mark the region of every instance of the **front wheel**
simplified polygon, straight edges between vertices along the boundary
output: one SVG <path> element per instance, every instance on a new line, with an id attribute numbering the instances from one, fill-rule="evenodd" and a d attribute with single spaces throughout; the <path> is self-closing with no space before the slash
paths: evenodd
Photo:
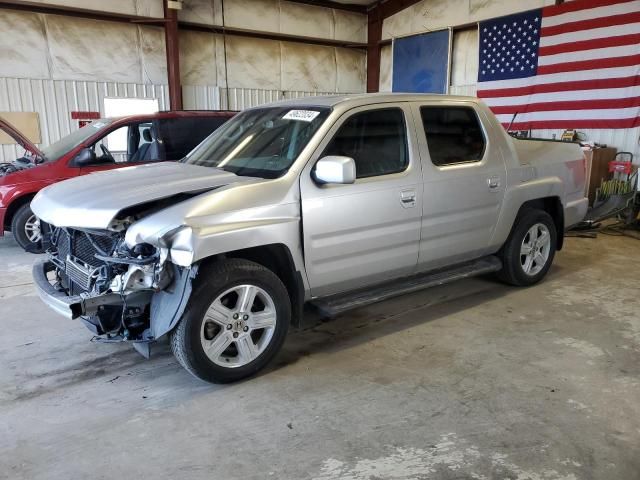
<path id="1" fill-rule="evenodd" d="M 291 307 L 286 288 L 275 274 L 259 264 L 239 259 L 229 259 L 216 264 L 198 279 L 183 317 L 171 334 L 170 342 L 173 353 L 181 365 L 196 377 L 214 383 L 225 383 L 239 380 L 255 373 L 267 365 L 280 349 L 284 341 L 291 318 Z"/>
<path id="2" fill-rule="evenodd" d="M 13 217 L 11 227 L 13 235 L 18 244 L 24 249 L 32 253 L 43 253 L 44 251 L 42 240 L 43 223 L 38 219 L 32 211 L 28 202 L 17 209 Z"/>
<path id="3" fill-rule="evenodd" d="M 557 234 L 554 222 L 549 214 L 541 210 L 527 210 L 516 219 L 516 224 L 503 248 L 502 253 L 503 267 L 498 276 L 507 283 L 518 286 L 528 286 L 537 283 L 545 276 L 551 265 L 555 254 L 557 242 Z"/>

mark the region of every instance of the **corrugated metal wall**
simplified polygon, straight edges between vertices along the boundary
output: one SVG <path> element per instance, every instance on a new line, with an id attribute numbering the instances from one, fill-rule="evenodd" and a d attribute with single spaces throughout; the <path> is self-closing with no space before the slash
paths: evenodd
<path id="1" fill-rule="evenodd" d="M 47 145 L 54 142 L 78 128 L 78 121 L 71 119 L 71 111 L 104 111 L 104 98 L 157 98 L 160 110 L 168 108 L 168 87 L 164 85 L 156 85 L 79 81 L 66 81 L 31 79 L 0 78 L 0 111 L 33 111 L 39 114 L 42 144 Z M 0 145 L 0 161 L 12 161 L 23 153 L 21 148 L 14 145 Z"/>
<path id="2" fill-rule="evenodd" d="M 216 86 L 204 85 L 196 86 L 183 86 L 183 103 L 185 109 L 222 109 L 239 110 L 284 99 L 296 98 L 319 95 L 332 95 L 332 93 L 324 92 L 286 91 L 243 88 L 225 88 Z"/>
<path id="3" fill-rule="evenodd" d="M 71 119 L 71 111 L 98 111 L 104 114 L 104 98 L 157 98 L 161 110 L 168 109 L 168 87 L 164 85 L 152 85 L 97 82 L 40 80 L 28 79 L 0 78 L 0 111 L 36 111 L 39 115 L 42 144 L 47 145 L 54 142 L 78 128 L 78 121 Z M 227 89 L 216 86 L 183 86 L 183 100 L 185 109 L 222 109 L 239 110 L 283 99 L 330 94 L 325 92 L 286 91 L 234 88 Z M 21 148 L 14 145 L 0 145 L 0 161 L 12 161 L 23 153 Z"/>

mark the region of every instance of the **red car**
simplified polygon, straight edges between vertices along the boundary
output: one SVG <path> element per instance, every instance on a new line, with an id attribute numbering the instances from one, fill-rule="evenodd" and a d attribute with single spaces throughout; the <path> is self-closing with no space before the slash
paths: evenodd
<path id="1" fill-rule="evenodd" d="M 0 236 L 10 230 L 19 244 L 28 251 L 38 253 L 42 252 L 42 227 L 30 208 L 30 202 L 37 192 L 48 185 L 70 178 L 94 172 L 151 162 L 178 160 L 182 158 L 212 132 L 236 113 L 227 111 L 174 111 L 97 120 L 46 147 L 39 149 L 12 126 L 0 119 L 0 127 L 25 149 L 25 156 L 11 163 L 0 163 Z"/>

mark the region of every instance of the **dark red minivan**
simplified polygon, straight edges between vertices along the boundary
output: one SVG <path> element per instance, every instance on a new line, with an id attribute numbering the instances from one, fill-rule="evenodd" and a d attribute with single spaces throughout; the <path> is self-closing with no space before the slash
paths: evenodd
<path id="1" fill-rule="evenodd" d="M 50 145 L 39 149 L 12 126 L 0 119 L 0 127 L 25 149 L 25 155 L 12 163 L 0 163 L 0 237 L 6 231 L 11 231 L 19 244 L 29 251 L 37 253 L 41 251 L 42 226 L 30 210 L 30 202 L 39 190 L 49 185 L 66 179 L 99 171 L 152 162 L 178 160 L 182 158 L 210 134 L 236 113 L 227 111 L 172 111 L 158 113 L 96 120 Z"/>

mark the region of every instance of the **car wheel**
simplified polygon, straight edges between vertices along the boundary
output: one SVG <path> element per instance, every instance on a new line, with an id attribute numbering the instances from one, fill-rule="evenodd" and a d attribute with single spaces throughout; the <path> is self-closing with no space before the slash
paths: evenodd
<path id="1" fill-rule="evenodd" d="M 233 382 L 254 374 L 267 365 L 280 349 L 284 341 L 291 318 L 291 307 L 286 288 L 275 274 L 266 268 L 253 262 L 237 259 L 229 259 L 217 263 L 196 279 L 196 284 L 182 319 L 170 335 L 170 342 L 173 353 L 181 365 L 196 377 L 209 382 L 218 383 Z"/>
<path id="2" fill-rule="evenodd" d="M 498 276 L 507 283 L 518 286 L 525 286 L 532 285 L 538 282 L 545 276 L 551 265 L 555 254 L 557 242 L 557 234 L 554 222 L 549 214 L 540 210 L 527 210 L 517 218 L 515 226 L 503 248 L 502 253 L 503 267 Z"/>
<path id="3" fill-rule="evenodd" d="M 44 251 L 42 244 L 42 224 L 32 211 L 28 202 L 17 209 L 12 219 L 11 226 L 13 235 L 19 245 L 24 249 L 32 253 L 43 253 Z"/>

